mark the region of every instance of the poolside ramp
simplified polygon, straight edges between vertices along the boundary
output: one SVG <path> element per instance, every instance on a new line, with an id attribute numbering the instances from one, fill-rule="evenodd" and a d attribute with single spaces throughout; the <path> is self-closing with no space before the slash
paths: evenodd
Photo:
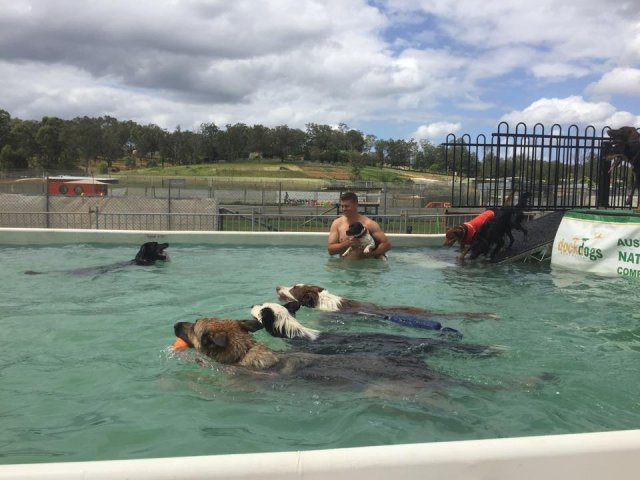
<path id="1" fill-rule="evenodd" d="M 513 232 L 515 241 L 511 249 L 499 252 L 492 261 L 494 263 L 505 263 L 533 261 L 542 261 L 550 258 L 554 239 L 565 211 L 557 211 L 542 215 L 523 224 L 528 231 L 526 242 L 523 233 L 518 231 Z"/>

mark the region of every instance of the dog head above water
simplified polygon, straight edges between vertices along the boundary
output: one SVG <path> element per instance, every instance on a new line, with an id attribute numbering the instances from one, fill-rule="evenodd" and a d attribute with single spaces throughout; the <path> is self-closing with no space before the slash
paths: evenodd
<path id="1" fill-rule="evenodd" d="M 133 261 L 137 265 L 153 265 L 157 260 L 168 261 L 168 256 L 165 251 L 169 244 L 167 243 L 160 243 L 153 241 L 144 243 L 140 248 Z"/>
<path id="2" fill-rule="evenodd" d="M 466 231 L 464 225 L 458 225 L 458 226 L 447 228 L 445 234 L 445 240 L 442 246 L 452 247 L 456 242 L 461 243 L 466 235 Z"/>
<path id="3" fill-rule="evenodd" d="M 253 320 L 240 321 L 236 320 L 223 320 L 216 318 L 200 318 L 195 323 L 189 322 L 179 322 L 174 325 L 174 332 L 177 337 L 185 341 L 190 348 L 194 348 L 199 352 L 222 364 L 243 366 L 260 369 L 268 368 L 277 362 L 277 358 L 270 349 L 255 340 L 250 334 L 264 327 L 260 322 Z"/>
<path id="4" fill-rule="evenodd" d="M 366 227 L 360 222 L 355 222 L 351 223 L 346 231 L 346 235 L 351 236 L 357 238 L 363 237 L 368 231 Z"/>
<path id="5" fill-rule="evenodd" d="M 327 290 L 321 287 L 315 285 L 301 284 L 297 284 L 291 287 L 278 286 L 276 289 L 278 296 L 282 301 L 294 301 L 299 303 L 303 306 L 310 308 L 316 308 L 325 311 L 338 311 L 344 299 L 336 295 L 332 294 Z"/>
<path id="6" fill-rule="evenodd" d="M 292 301 L 283 306 L 276 303 L 266 303 L 254 305 L 251 310 L 251 314 L 254 319 L 260 322 L 268 333 L 275 337 L 286 338 L 304 338 L 310 340 L 314 340 L 319 336 L 319 331 L 305 327 L 299 323 L 297 319 L 293 316 L 300 307 L 300 303 L 296 301 Z"/>

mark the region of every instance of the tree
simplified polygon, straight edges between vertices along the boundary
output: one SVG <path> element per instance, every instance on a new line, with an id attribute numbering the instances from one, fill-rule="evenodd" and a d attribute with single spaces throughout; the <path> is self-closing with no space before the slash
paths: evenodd
<path id="1" fill-rule="evenodd" d="M 131 123 L 121 123 L 116 119 L 109 116 L 98 118 L 101 131 L 100 154 L 107 162 L 110 168 L 114 160 L 123 157 L 125 145 L 131 136 Z"/>
<path id="2" fill-rule="evenodd" d="M 200 155 L 205 163 L 212 163 L 218 161 L 220 158 L 220 154 L 221 130 L 213 123 L 203 123 L 200 127 L 199 132 L 201 137 L 200 148 Z"/>
<path id="3" fill-rule="evenodd" d="M 47 169 L 55 169 L 61 166 L 61 160 L 65 146 L 62 140 L 63 121 L 55 117 L 44 117 L 41 122 L 36 135 L 36 140 L 39 151 L 37 162 L 38 166 Z"/>
<path id="4" fill-rule="evenodd" d="M 0 149 L 9 144 L 9 136 L 11 129 L 11 116 L 7 111 L 0 109 Z"/>
<path id="5" fill-rule="evenodd" d="M 379 166 L 383 166 L 386 162 L 388 149 L 389 141 L 381 139 L 376 139 L 374 147 L 375 155 L 377 159 Z"/>
<path id="6" fill-rule="evenodd" d="M 281 125 L 273 129 L 271 136 L 272 144 L 272 150 L 275 157 L 279 157 L 283 161 L 292 155 L 300 155 L 304 154 L 305 148 L 307 141 L 307 136 L 305 132 L 299 129 L 292 129 L 285 125 Z"/>
<path id="7" fill-rule="evenodd" d="M 349 155 L 350 176 L 352 181 L 360 180 L 361 178 L 362 170 L 366 164 L 366 160 L 364 156 L 360 154 L 352 151 Z"/>
<path id="8" fill-rule="evenodd" d="M 34 121 L 23 121 L 18 119 L 14 119 L 11 124 L 10 141 L 13 147 L 14 161 L 16 164 L 16 168 L 29 168 L 33 164 L 38 151 L 38 145 L 35 139 L 39 127 L 39 123 Z"/>
<path id="9" fill-rule="evenodd" d="M 377 140 L 378 140 L 376 136 L 371 134 L 369 134 L 364 137 L 364 141 L 363 152 L 374 152 L 375 150 Z"/>
<path id="10" fill-rule="evenodd" d="M 84 160 L 86 169 L 88 170 L 89 161 L 96 160 L 101 149 L 102 138 L 100 124 L 95 118 L 86 117 L 77 117 L 70 122 L 69 142 L 74 145 L 78 152 L 80 159 Z"/>
<path id="11" fill-rule="evenodd" d="M 243 123 L 237 123 L 233 125 L 226 125 L 228 155 L 228 159 L 232 161 L 240 159 L 245 159 L 248 157 L 249 127 Z"/>
<path id="12" fill-rule="evenodd" d="M 247 150 L 250 152 L 257 152 L 266 157 L 273 157 L 273 143 L 271 137 L 271 129 L 259 124 L 251 127 L 248 132 L 248 143 Z"/>
<path id="13" fill-rule="evenodd" d="M 160 146 L 163 140 L 168 133 L 155 124 L 151 124 L 144 126 L 137 126 L 133 128 L 131 134 L 136 146 L 137 155 L 148 160 L 146 161 L 152 160 L 155 154 L 160 151 Z"/>
<path id="14" fill-rule="evenodd" d="M 357 130 L 352 129 L 347 131 L 345 135 L 347 149 L 350 151 L 354 151 L 360 153 L 364 152 L 366 143 L 363 134 Z"/>
<path id="15" fill-rule="evenodd" d="M 306 124 L 307 142 L 307 148 L 309 149 L 315 147 L 321 151 L 337 150 L 338 146 L 336 141 L 337 139 L 333 129 L 328 125 L 320 125 L 313 123 Z"/>
<path id="16" fill-rule="evenodd" d="M 433 173 L 445 173 L 446 169 L 446 162 L 444 152 L 444 147 L 440 146 L 435 146 L 428 140 L 420 140 L 420 148 L 422 155 L 418 157 L 418 162 L 416 163 L 416 167 L 422 170 L 426 170 Z"/>

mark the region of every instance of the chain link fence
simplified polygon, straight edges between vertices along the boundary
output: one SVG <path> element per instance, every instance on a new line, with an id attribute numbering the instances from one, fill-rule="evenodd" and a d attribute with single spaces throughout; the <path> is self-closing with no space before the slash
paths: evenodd
<path id="1" fill-rule="evenodd" d="M 154 230 L 225 231 L 327 232 L 332 221 L 339 215 L 338 202 L 341 193 L 350 190 L 358 194 L 363 212 L 378 221 L 387 233 L 442 233 L 448 225 L 460 223 L 474 215 L 474 211 L 458 212 L 447 207 L 451 186 L 445 181 L 431 181 L 420 184 L 380 184 L 362 183 L 351 185 L 305 186 L 305 182 L 223 182 L 209 178 L 180 178 L 150 177 L 142 182 L 128 182 L 109 184 L 106 196 L 68 196 L 48 193 L 46 177 L 25 179 L 4 179 L 0 184 L 0 227 Z"/>

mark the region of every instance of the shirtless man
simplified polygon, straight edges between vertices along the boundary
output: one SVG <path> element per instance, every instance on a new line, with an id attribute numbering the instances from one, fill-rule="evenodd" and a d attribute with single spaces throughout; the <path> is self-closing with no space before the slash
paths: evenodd
<path id="1" fill-rule="evenodd" d="M 340 207 L 342 212 L 342 216 L 334 220 L 331 226 L 328 241 L 328 252 L 330 255 L 341 254 L 346 251 L 349 247 L 354 247 L 345 258 L 353 259 L 370 258 L 385 258 L 385 253 L 391 248 L 391 244 L 377 222 L 374 221 L 358 212 L 358 198 L 356 194 L 352 192 L 346 192 L 340 196 Z M 368 230 L 370 235 L 374 238 L 377 247 L 369 253 L 364 253 L 363 249 L 359 248 L 359 242 L 356 238 L 347 236 L 346 232 L 350 224 L 357 221 L 362 223 Z"/>

